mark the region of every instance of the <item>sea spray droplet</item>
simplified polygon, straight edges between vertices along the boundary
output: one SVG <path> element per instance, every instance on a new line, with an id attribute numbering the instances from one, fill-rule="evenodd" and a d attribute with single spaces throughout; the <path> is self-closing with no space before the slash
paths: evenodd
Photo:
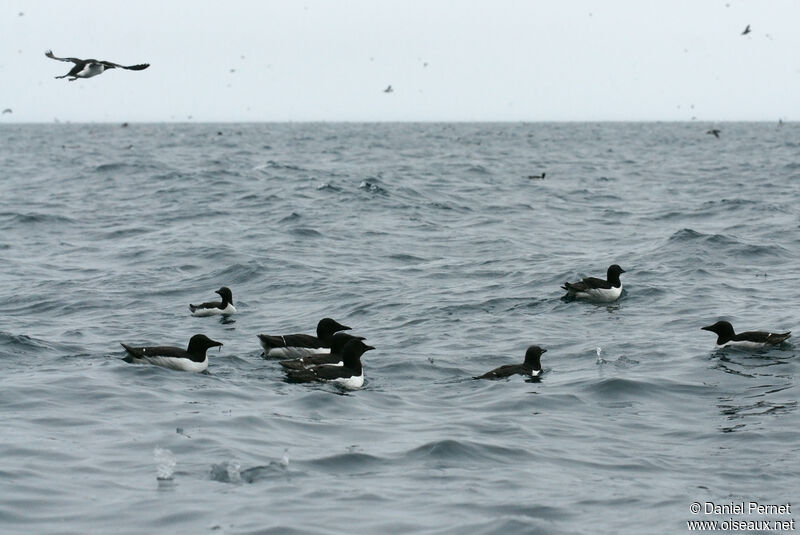
<path id="1" fill-rule="evenodd" d="M 237 460 L 233 460 L 226 463 L 226 469 L 228 481 L 234 483 L 241 483 L 241 465 Z"/>
<path id="2" fill-rule="evenodd" d="M 157 476 L 157 480 L 162 481 L 167 481 L 172 480 L 176 463 L 175 457 L 170 450 L 157 447 L 154 450 L 154 457 L 156 464 Z"/>
<path id="3" fill-rule="evenodd" d="M 601 355 L 602 349 L 601 347 L 597 347 L 596 350 L 597 359 L 596 364 L 600 365 L 606 362 L 600 355 Z"/>

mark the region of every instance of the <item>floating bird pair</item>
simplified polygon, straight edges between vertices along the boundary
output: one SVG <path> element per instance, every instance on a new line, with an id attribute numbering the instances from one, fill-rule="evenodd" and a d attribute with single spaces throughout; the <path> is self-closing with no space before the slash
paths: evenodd
<path id="1" fill-rule="evenodd" d="M 342 332 L 352 329 L 330 318 L 323 318 L 317 325 L 316 336 L 304 334 L 274 335 L 259 334 L 258 338 L 264 351 L 264 358 L 292 358 L 279 362 L 286 371 L 288 381 L 301 383 L 316 382 L 329 382 L 348 389 L 362 388 L 364 381 L 363 367 L 360 358 L 365 352 L 376 348 L 363 343 L 364 338 Z"/>
<path id="2" fill-rule="evenodd" d="M 135 347 L 122 343 L 128 354 L 124 360 L 129 363 L 144 364 L 151 364 L 171 369 L 184 371 L 201 372 L 208 368 L 207 348 L 223 346 L 222 342 L 215 341 L 202 334 L 196 334 L 190 339 L 187 349 L 170 346 L 155 346 Z M 197 305 L 190 304 L 189 308 L 193 316 L 208 316 L 220 314 L 227 315 L 235 313 L 231 289 L 222 286 L 216 293 L 222 297 L 222 302 L 208 302 Z"/>

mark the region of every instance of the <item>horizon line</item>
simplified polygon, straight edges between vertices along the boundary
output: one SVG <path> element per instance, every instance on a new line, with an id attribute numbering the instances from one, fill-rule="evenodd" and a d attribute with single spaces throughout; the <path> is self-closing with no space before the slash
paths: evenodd
<path id="1" fill-rule="evenodd" d="M 183 120 L 112 120 L 78 121 L 53 119 L 48 121 L 26 121 L 0 120 L 0 125 L 54 125 L 77 124 L 321 124 L 470 124 L 544 124 L 589 123 L 602 124 L 606 123 L 627 124 L 680 123 L 694 124 L 709 123 L 745 123 L 788 124 L 797 123 L 797 120 L 751 119 L 638 119 L 634 120 L 626 119 L 607 119 L 585 120 L 572 119 L 556 120 L 305 120 L 195 120 L 191 119 Z"/>

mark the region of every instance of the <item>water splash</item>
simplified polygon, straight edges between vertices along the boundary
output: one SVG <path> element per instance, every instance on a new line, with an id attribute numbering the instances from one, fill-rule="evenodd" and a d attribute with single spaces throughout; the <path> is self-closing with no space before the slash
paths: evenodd
<path id="1" fill-rule="evenodd" d="M 212 465 L 210 475 L 211 479 L 216 481 L 236 484 L 241 483 L 242 479 L 241 474 L 242 473 L 241 464 L 235 460 L 231 460 Z"/>
<path id="2" fill-rule="evenodd" d="M 601 357 L 602 348 L 598 346 L 595 351 L 596 351 L 597 358 L 596 363 L 597 365 L 601 365 L 607 362 L 606 360 Z"/>
<path id="3" fill-rule="evenodd" d="M 288 449 L 287 447 L 284 451 L 283 455 L 280 462 L 281 466 L 285 469 L 288 469 L 289 463 L 290 461 L 288 453 Z"/>
<path id="4" fill-rule="evenodd" d="M 156 463 L 157 476 L 157 480 L 162 481 L 170 481 L 172 480 L 176 464 L 176 460 L 173 454 L 170 450 L 157 447 L 154 450 L 154 459 Z"/>

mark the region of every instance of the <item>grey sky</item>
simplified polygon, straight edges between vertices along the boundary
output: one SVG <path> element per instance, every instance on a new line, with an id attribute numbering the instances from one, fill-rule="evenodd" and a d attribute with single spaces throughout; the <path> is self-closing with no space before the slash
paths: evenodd
<path id="1" fill-rule="evenodd" d="M 191 115 L 193 121 L 429 121 L 660 120 L 800 120 L 800 1 L 685 0 L 555 1 L 320 0 L 280 1 L 37 1 L 0 0 L 0 106 L 14 111 L 0 116 L 0 122 L 60 121 L 184 121 Z M 52 78 L 66 73 L 72 65 L 47 59 L 42 53 L 50 47 L 58 55 L 103 59 L 125 64 L 149 62 L 152 67 L 142 72 L 115 70 L 90 79 L 71 82 Z M 739 35 L 748 23 L 753 33 Z M 394 93 L 382 93 L 390 83 Z"/>

